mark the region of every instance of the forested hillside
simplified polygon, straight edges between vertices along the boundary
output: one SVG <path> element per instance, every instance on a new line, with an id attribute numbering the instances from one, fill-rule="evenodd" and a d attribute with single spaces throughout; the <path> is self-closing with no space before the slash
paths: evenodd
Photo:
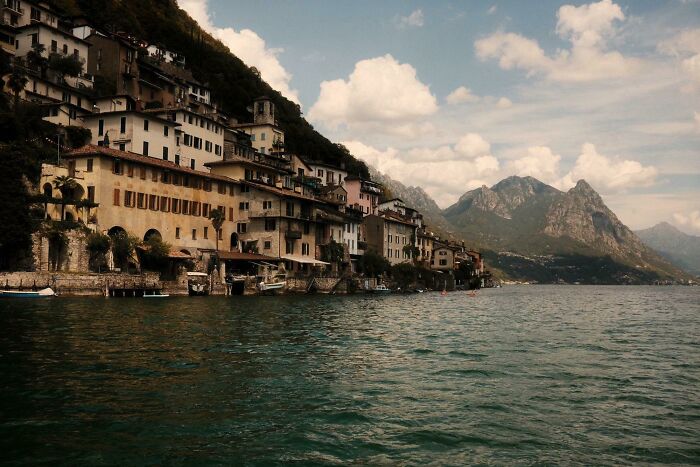
<path id="1" fill-rule="evenodd" d="M 316 131 L 303 117 L 298 106 L 287 99 L 261 79 L 258 73 L 230 52 L 228 48 L 201 29 L 189 15 L 178 7 L 175 0 L 52 0 L 52 4 L 68 16 L 76 17 L 83 16 L 96 28 L 112 32 L 123 31 L 176 52 L 183 54 L 196 79 L 210 85 L 214 99 L 221 103 L 224 112 L 243 121 L 249 121 L 251 116 L 247 109 L 253 99 L 263 95 L 269 96 L 276 103 L 279 122 L 286 135 L 286 149 L 291 152 L 307 156 L 313 159 L 336 164 L 343 162 L 351 173 L 368 176 L 367 168 L 364 163 L 353 158 L 344 147 L 335 144 Z"/>

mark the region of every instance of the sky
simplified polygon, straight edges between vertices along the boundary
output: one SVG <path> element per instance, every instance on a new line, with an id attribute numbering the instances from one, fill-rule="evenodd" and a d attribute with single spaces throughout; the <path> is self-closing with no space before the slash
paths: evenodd
<path id="1" fill-rule="evenodd" d="M 700 0 L 602 0 L 598 2 L 516 1 L 335 1 L 319 0 L 238 2 L 221 0 L 177 0 L 181 7 L 250 66 L 255 66 L 269 84 L 300 105 L 306 119 L 327 138 L 346 145 L 352 154 L 404 184 L 422 187 L 445 209 L 467 191 L 512 175 L 531 176 L 562 190 L 571 189 L 580 178 L 590 183 L 619 218 L 632 229 L 646 228 L 664 220 L 691 234 L 700 235 Z"/>

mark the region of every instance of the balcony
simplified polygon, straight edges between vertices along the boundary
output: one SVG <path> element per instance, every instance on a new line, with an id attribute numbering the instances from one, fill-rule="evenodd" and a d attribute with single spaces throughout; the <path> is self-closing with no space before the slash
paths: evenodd
<path id="1" fill-rule="evenodd" d="M 287 230 L 285 233 L 285 238 L 290 239 L 301 239 L 302 237 L 302 232 L 299 230 Z"/>

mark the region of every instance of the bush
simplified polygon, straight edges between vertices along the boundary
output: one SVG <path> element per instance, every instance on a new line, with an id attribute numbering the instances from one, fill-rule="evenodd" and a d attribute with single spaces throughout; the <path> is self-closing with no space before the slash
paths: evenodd
<path id="1" fill-rule="evenodd" d="M 111 240 L 112 249 L 115 265 L 123 270 L 127 270 L 129 265 L 129 260 L 133 259 L 135 248 L 139 242 L 138 238 L 125 232 L 119 232 L 110 236 Z"/>
<path id="2" fill-rule="evenodd" d="M 109 236 L 96 232 L 90 233 L 87 238 L 87 249 L 90 254 L 89 263 L 92 270 L 98 271 L 107 265 L 106 256 L 111 246 L 111 240 Z"/>
<path id="3" fill-rule="evenodd" d="M 152 236 L 143 243 L 142 258 L 142 267 L 147 270 L 157 271 L 163 273 L 167 269 L 168 263 L 168 259 L 171 248 L 169 244 L 165 242 L 158 236 Z"/>
<path id="4" fill-rule="evenodd" d="M 376 277 L 385 273 L 390 269 L 390 262 L 381 255 L 371 250 L 368 250 L 363 254 L 358 262 L 358 268 L 365 276 L 372 277 Z"/>

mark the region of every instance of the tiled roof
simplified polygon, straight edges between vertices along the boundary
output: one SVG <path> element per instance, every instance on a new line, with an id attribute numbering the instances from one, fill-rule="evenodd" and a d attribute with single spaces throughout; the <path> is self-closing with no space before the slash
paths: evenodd
<path id="1" fill-rule="evenodd" d="M 218 253 L 219 258 L 223 260 L 230 260 L 253 261 L 279 261 L 279 258 L 272 257 L 258 254 L 233 251 L 225 251 L 219 250 Z"/>
<path id="2" fill-rule="evenodd" d="M 65 158 L 74 158 L 93 155 L 98 156 L 100 155 L 128 161 L 137 162 L 147 165 L 158 167 L 176 172 L 199 176 L 215 180 L 223 181 L 231 183 L 238 183 L 238 181 L 225 176 L 194 170 L 183 166 L 177 165 L 173 162 L 129 152 L 119 150 L 111 148 L 89 144 L 62 155 Z"/>
<path id="3" fill-rule="evenodd" d="M 383 210 L 385 211 L 380 211 L 379 216 L 385 218 L 389 219 L 393 221 L 402 223 L 417 227 L 414 223 L 400 214 L 393 211 L 387 210 Z"/>
<path id="4" fill-rule="evenodd" d="M 324 202 L 313 197 L 307 196 L 289 189 L 285 189 L 260 183 L 256 183 L 251 181 L 244 180 L 240 180 L 240 183 L 246 185 L 253 187 L 257 189 L 271 193 L 276 194 L 283 197 L 291 197 L 304 200 L 313 201 L 318 203 L 322 203 Z"/>

